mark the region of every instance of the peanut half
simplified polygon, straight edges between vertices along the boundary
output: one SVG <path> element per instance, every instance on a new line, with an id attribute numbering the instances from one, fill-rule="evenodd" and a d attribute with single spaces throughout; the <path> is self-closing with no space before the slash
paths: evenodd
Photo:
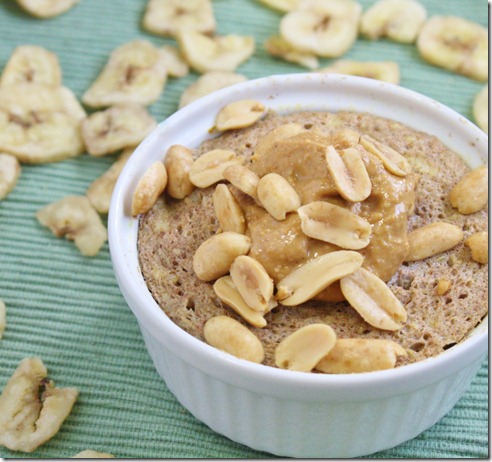
<path id="1" fill-rule="evenodd" d="M 220 131 L 224 131 L 251 126 L 263 116 L 265 112 L 265 107 L 261 102 L 253 100 L 241 100 L 228 104 L 219 111 L 215 121 L 215 128 Z"/>
<path id="2" fill-rule="evenodd" d="M 357 202 L 365 200 L 370 195 L 372 187 L 371 181 L 360 153 L 357 148 L 347 148 L 339 152 L 332 146 L 328 146 L 326 153 L 326 160 L 328 168 L 339 194 L 345 199 L 352 202 Z"/>
<path id="3" fill-rule="evenodd" d="M 240 234 L 244 234 L 246 230 L 246 223 L 244 214 L 238 202 L 229 189 L 227 185 L 223 184 L 218 184 L 216 187 L 212 196 L 215 214 L 219 222 L 222 231 L 232 231 Z"/>
<path id="4" fill-rule="evenodd" d="M 164 163 L 168 176 L 166 191 L 169 196 L 176 199 L 182 199 L 188 196 L 194 190 L 194 186 L 189 177 L 189 172 L 194 161 L 192 151 L 187 147 L 180 145 L 172 145 L 167 151 Z"/>
<path id="5" fill-rule="evenodd" d="M 359 268 L 358 270 L 340 280 L 340 286 L 343 294 L 349 303 L 362 317 L 366 322 L 375 327 L 380 329 L 393 331 L 401 329 L 401 323 L 405 322 L 407 318 L 407 313 L 400 302 L 386 284 L 380 278 L 363 268 Z"/>
<path id="6" fill-rule="evenodd" d="M 163 192 L 167 183 L 167 173 L 164 164 L 160 161 L 156 161 L 148 168 L 138 183 L 133 195 L 132 206 L 132 215 L 135 216 L 147 212 L 154 205 L 158 198 Z"/>
<path id="7" fill-rule="evenodd" d="M 327 202 L 317 201 L 303 206 L 298 209 L 298 213 L 301 220 L 301 229 L 307 236 L 334 244 L 345 249 L 351 249 L 355 250 L 364 248 L 370 243 L 371 225 L 363 218 L 342 207 Z"/>
<path id="8" fill-rule="evenodd" d="M 231 165 L 224 170 L 223 173 L 224 178 L 236 187 L 246 194 L 254 198 L 258 197 L 257 196 L 257 187 L 260 180 L 259 176 L 254 172 L 245 166 L 239 165 Z"/>
<path id="9" fill-rule="evenodd" d="M 262 177 L 259 182 L 257 188 L 257 193 L 259 201 L 269 214 L 279 221 L 285 220 L 287 213 L 295 211 L 301 206 L 300 199 L 296 191 L 285 178 L 278 174 L 274 173 L 269 173 Z"/>
<path id="10" fill-rule="evenodd" d="M 322 358 L 328 354 L 336 344 L 336 335 L 332 328 L 325 324 L 313 324 L 302 327 L 282 340 L 275 349 L 275 363 L 279 368 L 297 371 L 308 372 L 312 371 Z"/>
<path id="11" fill-rule="evenodd" d="M 216 280 L 213 286 L 214 291 L 221 301 L 230 307 L 247 322 L 255 327 L 261 328 L 265 327 L 267 323 L 263 316 L 263 313 L 257 311 L 248 306 L 237 289 L 231 277 L 229 276 L 224 276 Z"/>
<path id="12" fill-rule="evenodd" d="M 212 281 L 228 273 L 230 268 L 237 256 L 247 254 L 251 246 L 251 239 L 244 235 L 233 232 L 223 232 L 212 237 L 201 243 L 193 257 L 193 268 L 198 278 L 204 281 Z"/>
<path id="13" fill-rule="evenodd" d="M 282 305 L 291 306 L 298 305 L 312 298 L 334 282 L 354 272 L 362 265 L 363 259 L 362 255 L 355 251 L 342 250 L 328 253 L 307 262 L 296 269 L 277 283 L 277 292 L 276 297 Z"/>
<path id="14" fill-rule="evenodd" d="M 414 230 L 408 234 L 409 252 L 406 258 L 407 262 L 420 260 L 446 251 L 456 246 L 463 238 L 463 232 L 458 226 L 443 222 L 435 222 L 421 227 Z"/>
<path id="15" fill-rule="evenodd" d="M 380 159 L 387 171 L 401 177 L 405 176 L 411 172 L 411 167 L 407 159 L 394 149 L 378 141 L 368 135 L 362 135 L 360 140 L 361 145 L 368 151 Z"/>
<path id="16" fill-rule="evenodd" d="M 398 356 L 407 356 L 406 350 L 394 341 L 379 339 L 370 339 L 348 338 L 346 339 L 337 339 L 334 348 L 314 367 L 318 371 L 333 374 L 369 372 L 394 368 Z"/>
<path id="17" fill-rule="evenodd" d="M 264 358 L 264 349 L 259 339 L 247 328 L 237 321 L 227 316 L 221 315 L 210 318 L 204 325 L 204 336 L 207 343 L 212 346 L 242 359 L 248 360 L 257 363 L 261 363 Z"/>
<path id="18" fill-rule="evenodd" d="M 477 262 L 483 264 L 488 264 L 488 232 L 477 232 L 470 236 L 465 240 L 465 244 L 470 248 L 472 259 Z"/>
<path id="19" fill-rule="evenodd" d="M 230 274 L 234 283 L 242 297 L 249 307 L 256 311 L 263 313 L 268 312 L 273 293 L 274 287 L 273 282 L 263 266 L 253 258 L 245 255 L 237 257 L 230 268 Z"/>
<path id="20" fill-rule="evenodd" d="M 467 174 L 454 186 L 449 195 L 449 199 L 453 207 L 457 208 L 461 214 L 471 214 L 479 211 L 488 203 L 488 169 L 486 166 L 482 166 L 471 171 Z"/>
<path id="21" fill-rule="evenodd" d="M 194 185 L 200 188 L 205 188 L 224 179 L 223 172 L 228 166 L 242 163 L 242 159 L 236 156 L 235 152 L 219 149 L 215 149 L 204 154 L 195 160 L 191 166 L 189 173 L 189 179 Z"/>

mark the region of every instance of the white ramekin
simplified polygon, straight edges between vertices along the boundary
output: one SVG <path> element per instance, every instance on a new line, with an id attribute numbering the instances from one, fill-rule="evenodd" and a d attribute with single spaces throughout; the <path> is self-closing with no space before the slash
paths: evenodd
<path id="1" fill-rule="evenodd" d="M 120 176 L 113 195 L 108 222 L 110 251 L 118 284 L 141 329 L 145 343 L 157 370 L 179 402 L 196 417 L 214 430 L 249 447 L 277 455 L 307 458 L 340 458 L 366 455 L 395 446 L 414 437 L 431 426 L 450 410 L 466 390 L 486 356 L 488 343 L 487 319 L 464 341 L 437 357 L 391 370 L 349 375 L 324 375 L 286 371 L 241 360 L 207 345 L 176 326 L 157 305 L 147 288 L 139 268 L 137 253 L 138 222 L 129 213 L 133 191 L 142 174 L 152 162 L 162 159 L 170 145 L 180 144 L 196 148 L 208 136 L 218 110 L 229 102 L 244 99 L 258 99 L 268 107 L 281 112 L 304 110 L 334 111 L 343 110 L 363 111 L 399 121 L 409 126 L 437 136 L 451 148 L 464 157 L 472 168 L 487 161 L 488 139 L 483 132 L 459 114 L 431 99 L 398 86 L 362 78 L 312 73 L 275 76 L 244 82 L 209 95 L 180 110 L 164 121 L 144 140 L 131 157 Z"/>

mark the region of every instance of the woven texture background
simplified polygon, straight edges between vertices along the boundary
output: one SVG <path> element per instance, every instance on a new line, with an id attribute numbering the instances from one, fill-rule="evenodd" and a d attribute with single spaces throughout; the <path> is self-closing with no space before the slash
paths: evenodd
<path id="1" fill-rule="evenodd" d="M 35 355 L 41 356 L 57 385 L 77 387 L 80 391 L 79 399 L 57 435 L 30 455 L 0 448 L 0 457 L 17 457 L 65 458 L 87 448 L 108 452 L 123 458 L 265 458 L 271 455 L 254 451 L 215 433 L 188 413 L 175 399 L 157 374 L 147 353 L 136 321 L 120 293 L 113 275 L 107 244 L 95 258 L 82 257 L 72 242 L 56 238 L 36 221 L 35 212 L 43 206 L 70 194 L 84 194 L 89 184 L 109 167 L 115 156 L 95 159 L 85 154 L 74 159 L 48 165 L 24 166 L 17 187 L 0 205 L 0 296 L 7 304 L 7 328 L 0 344 L 0 390 L 4 386 L 22 358 Z M 146 0 L 83 0 L 68 13 L 48 21 L 31 18 L 19 8 L 14 0 L 5 0 L 0 3 L 0 68 L 4 66 L 14 47 L 21 44 L 38 44 L 58 54 L 63 71 L 63 81 L 79 98 L 96 76 L 114 48 L 136 38 L 144 38 L 156 44 L 176 44 L 173 40 L 154 36 L 142 30 L 140 24 Z M 488 457 L 488 365 L 486 361 L 468 391 L 449 414 L 431 428 L 413 440 L 369 457 L 388 458 L 423 458 Z M 363 60 L 395 60 L 401 65 L 401 85 L 436 99 L 471 119 L 473 98 L 483 84 L 423 63 L 415 46 L 399 44 L 385 40 L 374 42 L 359 39 L 345 57 Z M 280 14 L 268 9 L 255 0 L 213 0 L 219 34 L 233 33 L 253 35 L 258 46 L 255 55 L 237 70 L 249 78 L 304 71 L 301 67 L 270 58 L 262 46 L 263 41 L 278 30 Z M 455 14 L 488 26 L 487 2 L 483 0 L 422 0 L 430 14 Z M 160 99 L 148 109 L 160 121 L 175 112 L 181 91 L 198 77 L 192 73 L 185 78 L 170 79 Z M 375 0 L 360 0 L 365 8 Z"/>

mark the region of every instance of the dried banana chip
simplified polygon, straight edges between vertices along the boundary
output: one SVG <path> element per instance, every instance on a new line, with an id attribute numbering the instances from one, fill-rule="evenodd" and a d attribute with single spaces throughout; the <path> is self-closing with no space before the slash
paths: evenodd
<path id="1" fill-rule="evenodd" d="M 189 72 L 189 65 L 176 47 L 169 45 L 167 45 L 160 48 L 160 51 L 164 58 L 165 66 L 166 67 L 168 76 L 173 77 L 182 77 L 186 76 Z"/>
<path id="2" fill-rule="evenodd" d="M 424 6 L 416 0 L 379 0 L 362 14 L 360 24 L 360 32 L 369 39 L 376 40 L 383 37 L 386 37 L 394 41 L 402 43 L 414 43 L 422 26 L 427 18 L 427 12 Z"/>
<path id="3" fill-rule="evenodd" d="M 16 156 L 21 162 L 30 163 L 41 163 L 57 161 L 76 156 L 84 152 L 84 144 L 81 132 L 81 120 L 85 117 L 85 113 L 73 93 L 65 87 L 56 88 L 40 84 L 28 83 L 24 83 L 6 87 L 0 87 L 0 150 Z"/>
<path id="4" fill-rule="evenodd" d="M 193 84 L 192 84 L 184 90 L 181 96 L 179 104 L 179 109 L 200 98 L 217 90 L 248 80 L 245 76 L 231 72 L 213 71 L 202 74 Z"/>
<path id="5" fill-rule="evenodd" d="M 103 111 L 95 112 L 85 119 L 82 124 L 82 135 L 89 154 L 95 156 L 103 156 L 117 151 L 121 149 L 138 145 L 155 127 L 157 123 L 147 110 L 147 109 L 137 104 L 121 104 L 113 106 Z"/>
<path id="6" fill-rule="evenodd" d="M 100 452 L 88 449 L 87 449 L 71 457 L 72 458 L 95 459 L 93 458 L 114 458 L 114 455 L 107 453 Z"/>
<path id="7" fill-rule="evenodd" d="M 108 214 L 112 195 L 115 185 L 120 174 L 127 161 L 133 152 L 135 148 L 126 148 L 118 158 L 105 173 L 92 182 L 86 192 L 86 194 L 96 211 L 102 214 Z"/>
<path id="8" fill-rule="evenodd" d="M 356 39 L 358 32 L 358 23 L 362 8 L 355 0 L 302 0 L 297 9 L 286 14 L 280 22 L 280 34 L 285 40 L 298 50 L 324 57 L 338 57 L 348 51 Z"/>
<path id="9" fill-rule="evenodd" d="M 417 40 L 417 47 L 422 57 L 431 64 L 453 71 L 479 81 L 486 81 L 488 77 L 488 32 L 486 28 L 476 23 L 460 17 L 450 16 L 433 16 L 423 25 Z"/>
<path id="10" fill-rule="evenodd" d="M 97 108 L 122 103 L 137 103 L 143 105 L 148 105 L 156 101 L 163 92 L 167 78 L 166 57 L 164 53 L 148 41 L 142 40 L 134 40 L 119 47 L 112 52 L 107 63 L 99 75 L 82 97 L 82 102 L 88 106 Z"/>
<path id="11" fill-rule="evenodd" d="M 95 256 L 99 251 L 107 239 L 107 231 L 98 214 L 92 206 L 88 198 L 84 196 L 67 196 L 59 201 L 49 204 L 36 212 L 36 217 L 40 224 L 49 228 L 55 236 L 60 237 L 64 236 L 68 239 L 73 241 L 82 254 L 86 256 Z"/>
<path id="12" fill-rule="evenodd" d="M 300 0 L 259 0 L 260 2 L 269 7 L 282 12 L 288 12 L 293 10 L 296 9 L 299 4 Z"/>
<path id="13" fill-rule="evenodd" d="M 185 28 L 208 34 L 214 34 L 216 27 L 216 22 L 213 13 L 212 5 L 210 0 L 149 0 L 147 4 L 143 19 L 143 28 L 148 31 L 158 35 L 171 36 L 175 37 L 179 28 Z"/>
<path id="14" fill-rule="evenodd" d="M 282 59 L 286 61 L 292 62 L 313 70 L 319 68 L 319 61 L 315 54 L 298 50 L 294 47 L 281 36 L 272 36 L 265 41 L 264 44 L 265 50 L 271 55 Z"/>
<path id="15" fill-rule="evenodd" d="M 17 182 L 19 176 L 21 172 L 21 168 L 19 162 L 16 157 L 10 154 L 0 153 L 0 200 L 4 199 L 14 188 Z"/>
<path id="16" fill-rule="evenodd" d="M 199 32 L 186 29 L 181 29 L 178 34 L 177 38 L 181 51 L 192 68 L 199 73 L 203 73 L 211 71 L 227 71 L 232 72 L 242 63 L 252 56 L 255 49 L 255 42 L 253 37 L 249 36 L 242 36 L 233 34 L 221 36 L 210 37 Z"/>
<path id="17" fill-rule="evenodd" d="M 488 133 L 488 123 L 489 105 L 488 84 L 475 96 L 472 109 L 474 118 L 477 124 L 484 132 Z"/>
<path id="18" fill-rule="evenodd" d="M 17 2 L 25 11 L 34 16 L 40 18 L 52 18 L 68 11 L 80 1 L 78 0 L 17 0 Z"/>
<path id="19" fill-rule="evenodd" d="M 6 326 L 6 307 L 5 303 L 1 300 L 0 301 L 0 339 L 1 339 L 5 330 Z"/>
<path id="20" fill-rule="evenodd" d="M 62 79 L 62 73 L 58 58 L 55 54 L 42 47 L 29 45 L 23 45 L 15 48 L 6 64 L 0 79 L 0 86 L 13 85 L 26 82 L 38 83 L 56 87 L 61 85 Z"/>
<path id="21" fill-rule="evenodd" d="M 400 72 L 398 63 L 392 61 L 376 62 L 363 61 L 343 60 L 339 60 L 328 66 L 318 70 L 319 72 L 328 73 L 334 73 L 359 76 L 383 81 L 395 84 L 399 84 L 400 80 Z"/>
<path id="22" fill-rule="evenodd" d="M 53 381 L 47 379 L 47 370 L 40 358 L 35 357 L 22 360 L 14 373 L 7 383 L 0 397 L 0 444 L 11 450 L 26 452 L 31 452 L 54 436 L 68 416 L 78 396 L 78 391 L 74 388 L 55 388 Z"/>

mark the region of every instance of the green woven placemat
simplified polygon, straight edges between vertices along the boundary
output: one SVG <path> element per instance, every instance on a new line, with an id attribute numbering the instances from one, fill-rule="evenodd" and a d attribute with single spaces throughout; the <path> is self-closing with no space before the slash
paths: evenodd
<path id="1" fill-rule="evenodd" d="M 0 343 L 0 385 L 2 389 L 22 358 L 35 355 L 41 356 L 57 385 L 77 387 L 80 391 L 79 399 L 57 435 L 30 455 L 0 448 L 0 457 L 66 458 L 86 448 L 108 452 L 124 458 L 264 458 L 272 456 L 245 447 L 215 433 L 188 413 L 176 400 L 157 374 L 147 353 L 136 321 L 120 293 L 113 275 L 107 244 L 96 258 L 83 257 L 71 242 L 56 238 L 36 221 L 35 212 L 44 205 L 70 194 L 84 194 L 88 185 L 108 168 L 115 156 L 96 159 L 83 154 L 78 158 L 48 165 L 24 166 L 17 187 L 0 205 L 0 297 L 8 306 L 7 329 Z M 58 55 L 63 71 L 63 81 L 79 98 L 94 79 L 114 48 L 136 38 L 144 38 L 158 45 L 176 42 L 146 33 L 139 27 L 147 0 L 82 0 L 72 11 L 51 20 L 37 20 L 24 13 L 13 0 L 0 1 L 0 67 L 4 66 L 14 47 L 21 44 L 42 45 Z M 381 458 L 488 457 L 488 366 L 485 362 L 470 388 L 450 413 L 434 426 L 413 440 L 371 456 Z M 401 67 L 401 85 L 436 99 L 471 119 L 473 97 L 484 85 L 424 63 L 413 45 L 401 45 L 386 40 L 371 42 L 360 39 L 344 57 L 354 59 L 397 61 Z M 255 0 L 212 0 L 220 34 L 234 33 L 254 35 L 258 51 L 237 70 L 249 78 L 304 71 L 300 67 L 271 58 L 264 50 L 262 42 L 278 30 L 280 14 L 266 8 Z M 487 2 L 483 0 L 422 0 L 430 14 L 455 14 L 488 26 Z M 181 91 L 196 79 L 193 73 L 184 78 L 169 80 L 164 93 L 149 109 L 159 121 L 175 112 Z M 365 8 L 372 0 L 360 1 Z"/>

